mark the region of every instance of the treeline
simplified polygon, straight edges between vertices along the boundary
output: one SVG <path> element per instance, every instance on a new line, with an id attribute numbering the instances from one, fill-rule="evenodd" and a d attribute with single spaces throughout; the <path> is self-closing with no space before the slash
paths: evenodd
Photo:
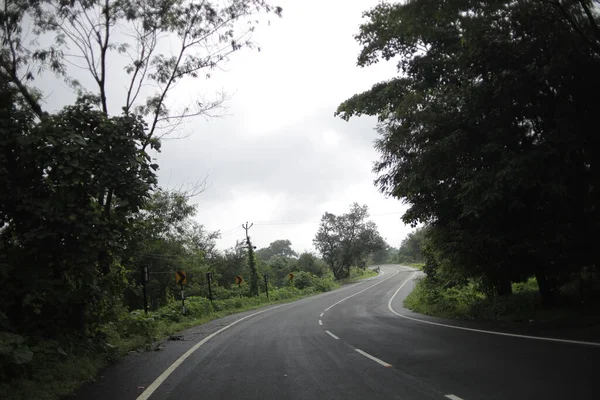
<path id="1" fill-rule="evenodd" d="M 170 134 L 183 121 L 195 116 L 209 117 L 218 112 L 226 97 L 194 99 L 188 104 L 174 104 L 171 92 L 177 84 L 206 76 L 226 64 L 230 53 L 256 45 L 246 37 L 256 28 L 258 14 L 280 16 L 282 10 L 262 0 L 233 0 L 222 3 L 187 1 L 5 1 L 0 12 L 0 283 L 0 390 L 4 395 L 7 381 L 51 375 L 64 360 L 87 360 L 108 350 L 107 327 L 119 326 L 121 334 L 148 330 L 149 320 L 132 320 L 130 311 L 142 307 L 140 266 L 150 265 L 149 298 L 152 311 L 170 304 L 176 293 L 174 270 L 190 271 L 189 292 L 205 295 L 202 277 L 211 268 L 216 268 L 215 296 L 228 297 L 233 277 L 244 266 L 245 256 L 238 248 L 221 253 L 214 250 L 218 232 L 210 232 L 194 221 L 195 207 L 189 202 L 189 194 L 161 190 L 157 183 L 155 156 L 160 149 L 160 139 Z M 69 89 L 74 99 L 48 99 L 36 83 L 41 78 L 47 84 Z M 72 382 L 70 376 L 56 378 Z"/>
<path id="2" fill-rule="evenodd" d="M 337 284 L 334 280 L 364 276 L 369 254 L 385 245 L 373 223 L 366 221 L 368 208 L 354 205 L 351 213 L 338 216 L 327 213 L 325 219 L 333 224 L 318 234 L 329 246 L 322 258 L 310 253 L 296 254 L 289 240 L 279 240 L 255 252 L 247 239 L 222 252 L 215 247 L 220 232 L 208 230 L 195 220 L 196 206 L 192 204 L 189 193 L 163 190 L 157 184 L 156 169 L 147 151 L 160 148 L 160 141 L 147 137 L 143 120 L 134 114 L 114 117 L 105 114 L 91 98 L 85 96 L 55 114 L 46 114 L 41 121 L 24 102 L 17 88 L 0 76 L 0 185 L 0 336 L 0 389 L 8 390 L 4 383 L 30 377 L 51 376 L 47 369 L 35 374 L 38 365 L 52 365 L 71 356 L 84 357 L 115 353 L 110 349 L 157 340 L 172 329 L 185 327 L 209 317 L 267 303 L 267 284 L 273 300 L 283 300 L 333 289 Z M 180 286 L 176 285 L 175 274 L 179 269 L 186 272 L 185 296 L 189 299 L 186 313 L 180 309 Z M 147 295 L 149 314 L 144 314 L 142 270 L 144 266 L 148 269 Z M 213 277 L 210 297 L 207 279 L 209 271 Z M 245 281 L 236 286 L 238 274 Z"/>
<path id="3" fill-rule="evenodd" d="M 600 103 L 595 92 L 600 83 L 600 17 L 597 1 L 437 1 L 416 0 L 407 2 L 383 3 L 364 13 L 367 19 L 355 37 L 362 46 L 357 64 L 367 66 L 383 59 L 397 61 L 399 75 L 343 102 L 336 113 L 344 119 L 363 114 L 378 116 L 380 137 L 375 144 L 382 157 L 376 165 L 377 183 L 382 192 L 404 200 L 410 207 L 403 217 L 405 223 L 426 225 L 426 279 L 440 282 L 446 287 L 474 284 L 489 297 L 511 294 L 512 283 L 536 278 L 543 305 L 552 305 L 564 287 L 577 283 L 581 298 L 596 298 L 600 293 L 598 262 L 593 249 L 600 223 L 600 169 L 598 164 L 600 145 L 595 115 Z"/>

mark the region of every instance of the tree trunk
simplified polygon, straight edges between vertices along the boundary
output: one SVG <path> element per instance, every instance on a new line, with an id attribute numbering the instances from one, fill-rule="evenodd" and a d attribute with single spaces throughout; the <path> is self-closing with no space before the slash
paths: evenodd
<path id="1" fill-rule="evenodd" d="M 503 278 L 499 279 L 496 285 L 496 294 L 499 296 L 507 296 L 512 294 L 512 287 L 511 280 L 507 278 Z"/>
<path id="2" fill-rule="evenodd" d="M 543 308 L 548 308 L 552 306 L 554 299 L 554 294 L 545 272 L 541 267 L 536 268 L 535 276 L 538 284 L 539 291 L 541 298 Z"/>

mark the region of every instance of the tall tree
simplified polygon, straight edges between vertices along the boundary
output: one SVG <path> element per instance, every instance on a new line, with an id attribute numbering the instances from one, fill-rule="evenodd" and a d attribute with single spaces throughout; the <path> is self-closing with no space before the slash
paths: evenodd
<path id="1" fill-rule="evenodd" d="M 120 273 L 109 275 L 97 261 L 103 255 L 117 256 L 123 252 L 133 215 L 138 212 L 156 184 L 155 166 L 140 145 L 144 138 L 144 123 L 136 116 L 108 117 L 84 99 L 54 115 L 49 115 L 41 122 L 36 122 L 33 113 L 23 104 L 12 84 L 0 78 L 2 93 L 0 104 L 0 184 L 0 277 L 2 286 L 0 320 L 5 319 L 12 330 L 54 335 L 66 332 L 84 332 L 110 316 L 115 301 L 120 300 Z M 98 199 L 108 185 L 114 190 L 112 206 Z"/>
<path id="2" fill-rule="evenodd" d="M 425 246 L 426 227 L 421 227 L 412 232 L 410 232 L 407 236 L 402 242 L 399 249 L 397 254 L 399 262 L 415 262 L 419 263 L 423 261 L 423 250 Z"/>
<path id="3" fill-rule="evenodd" d="M 598 199 L 599 169 L 597 163 L 600 140 L 594 133 L 596 101 L 590 101 L 590 88 L 599 83 L 600 54 L 597 50 L 598 17 L 586 15 L 592 2 L 500 1 L 489 2 L 459 1 L 437 2 L 416 0 L 405 3 L 382 4 L 367 12 L 368 22 L 361 26 L 357 39 L 363 47 L 358 60 L 361 66 L 398 57 L 401 76 L 375 85 L 372 89 L 349 99 L 338 107 L 338 114 L 346 119 L 359 114 L 378 115 L 380 137 L 376 145 L 382 156 L 376 167 L 379 189 L 410 203 L 403 220 L 410 224 L 430 223 L 432 242 L 443 256 L 469 276 L 481 278 L 492 293 L 502 294 L 510 291 L 510 282 L 535 274 L 545 303 L 551 302 L 552 290 L 547 278 L 565 276 L 583 266 L 596 264 L 584 249 L 592 246 L 589 233 L 599 228 Z"/>
<path id="4" fill-rule="evenodd" d="M 367 205 L 361 206 L 355 203 L 350 207 L 349 213 L 339 216 L 329 213 L 323 215 L 319 228 L 313 242 L 316 248 L 321 254 L 324 260 L 329 266 L 337 280 L 349 276 L 351 266 L 364 267 L 368 255 L 373 252 L 384 247 L 385 242 L 377 231 L 377 227 L 372 221 L 366 221 L 369 215 Z"/>
<path id="5" fill-rule="evenodd" d="M 291 241 L 287 240 L 277 240 L 271 243 L 268 247 L 257 250 L 256 253 L 257 256 L 264 261 L 269 261 L 270 258 L 274 256 L 287 257 L 297 257 L 297 253 L 291 248 Z"/>
<path id="6" fill-rule="evenodd" d="M 95 105 L 105 116 L 117 114 L 143 119 L 147 124 L 139 145 L 142 150 L 159 148 L 159 138 L 170 133 L 182 121 L 198 115 L 209 116 L 224 102 L 225 98 L 222 94 L 215 99 L 196 98 L 191 104 L 179 105 L 170 96 L 176 86 L 199 77 L 210 77 L 211 71 L 223 67 L 232 53 L 246 47 L 255 47 L 250 37 L 258 21 L 253 16 L 262 13 L 281 15 L 281 8 L 271 6 L 263 0 L 227 0 L 223 2 L 171 0 L 85 0 L 63 1 L 5 0 L 0 11 L 0 76 L 12 84 L 22 100 L 40 121 L 48 117 L 41 102 L 42 94 L 35 86 L 35 81 L 44 70 L 51 70 L 89 103 Z M 98 200 L 109 218 L 113 208 L 115 188 L 110 181 L 107 186 L 98 192 Z M 106 274 L 111 264 L 109 246 L 106 242 L 99 253 L 99 261 Z M 48 36 L 54 38 L 53 44 L 46 46 Z M 84 71 L 83 79 L 76 79 Z M 117 88 L 125 82 L 124 89 Z"/>
<path id="7" fill-rule="evenodd" d="M 274 13 L 281 16 L 281 8 L 271 6 L 263 0 L 227 0 L 223 2 L 171 0 L 78 0 L 66 2 L 55 0 L 39 1 L 6 0 L 0 13 L 2 48 L 0 52 L 0 72 L 15 85 L 32 110 L 40 118 L 44 117 L 39 95 L 30 85 L 40 69 L 50 69 L 81 94 L 91 94 L 105 114 L 117 110 L 144 116 L 149 124 L 144 147 L 159 134 L 166 134 L 173 123 L 197 115 L 209 115 L 225 100 L 222 95 L 213 100 L 199 98 L 183 106 L 175 105 L 168 97 L 177 84 L 203 76 L 209 78 L 212 71 L 222 67 L 232 53 L 245 47 L 254 47 L 251 36 L 257 22 L 255 15 L 261 13 Z M 126 83 L 118 98 L 109 99 L 109 94 L 116 91 L 115 86 Z M 49 34 L 54 36 L 54 43 L 48 46 L 41 45 L 48 40 L 33 40 Z M 81 69 L 87 73 L 84 80 L 75 79 L 73 72 Z M 32 23 L 35 29 L 28 29 Z"/>

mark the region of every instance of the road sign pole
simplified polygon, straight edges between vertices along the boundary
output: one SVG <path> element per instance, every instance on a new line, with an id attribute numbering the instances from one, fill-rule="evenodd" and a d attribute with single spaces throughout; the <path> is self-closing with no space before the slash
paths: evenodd
<path id="1" fill-rule="evenodd" d="M 269 298 L 268 286 L 268 282 L 267 279 L 268 279 L 267 274 L 264 274 L 264 277 L 265 287 L 267 299 Z"/>
<path id="2" fill-rule="evenodd" d="M 181 284 L 181 294 L 182 308 L 182 312 L 184 315 L 186 311 L 185 307 L 184 296 L 183 284 Z"/>
<path id="3" fill-rule="evenodd" d="M 148 309 L 147 290 L 147 283 L 149 279 L 149 273 L 148 266 L 142 266 L 142 276 L 143 294 L 144 310 L 145 314 L 148 314 Z"/>
<path id="4" fill-rule="evenodd" d="M 242 298 L 241 285 L 241 283 L 238 283 L 239 293 L 240 300 Z"/>

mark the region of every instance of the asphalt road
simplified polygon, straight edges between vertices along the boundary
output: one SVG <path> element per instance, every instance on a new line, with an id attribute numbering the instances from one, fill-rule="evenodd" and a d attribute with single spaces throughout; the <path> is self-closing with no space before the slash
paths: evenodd
<path id="1" fill-rule="evenodd" d="M 73 399 L 171 399 L 413 399 L 599 399 L 600 395 L 593 393 L 600 354 L 600 346 L 581 343 L 541 340 L 518 336 L 507 336 L 440 325 L 466 326 L 460 324 L 414 314 L 402 307 L 402 300 L 411 290 L 415 273 L 407 267 L 384 266 L 380 275 L 342 289 L 281 306 L 228 317 L 184 332 L 185 342 L 167 342 L 161 351 L 134 354 L 107 370 L 98 382 L 88 385 L 75 395 Z M 483 328 L 469 323 L 468 328 Z"/>

